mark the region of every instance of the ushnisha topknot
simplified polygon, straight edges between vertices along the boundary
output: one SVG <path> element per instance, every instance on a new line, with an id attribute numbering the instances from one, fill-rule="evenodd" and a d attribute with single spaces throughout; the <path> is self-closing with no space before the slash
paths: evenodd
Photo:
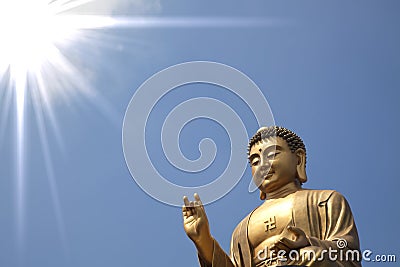
<path id="1" fill-rule="evenodd" d="M 249 157 L 251 147 L 257 143 L 261 141 L 270 137 L 280 137 L 285 140 L 288 145 L 288 146 L 293 153 L 298 149 L 301 148 L 306 152 L 306 149 L 304 144 L 301 138 L 296 134 L 290 130 L 283 127 L 277 126 L 270 126 L 268 127 L 263 127 L 258 130 L 254 136 L 250 139 L 248 147 L 248 153 Z"/>

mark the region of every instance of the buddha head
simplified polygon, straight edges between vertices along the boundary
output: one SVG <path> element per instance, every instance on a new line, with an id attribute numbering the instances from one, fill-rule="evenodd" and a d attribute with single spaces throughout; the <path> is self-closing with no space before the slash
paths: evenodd
<path id="1" fill-rule="evenodd" d="M 290 183 L 294 183 L 300 187 L 307 181 L 306 168 L 306 149 L 302 139 L 293 132 L 285 128 L 276 126 L 261 127 L 254 136 L 250 139 L 248 149 L 249 160 L 252 170 L 253 180 L 260 190 L 260 197 L 262 200 L 266 198 L 266 194 L 275 191 L 284 186 Z"/>

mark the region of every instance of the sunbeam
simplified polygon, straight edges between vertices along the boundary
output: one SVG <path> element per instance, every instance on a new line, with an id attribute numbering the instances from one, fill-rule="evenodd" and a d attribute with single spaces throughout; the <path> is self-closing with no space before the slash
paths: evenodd
<path id="1" fill-rule="evenodd" d="M 16 238 L 18 246 L 21 252 L 24 248 L 25 218 L 26 209 L 25 204 L 26 185 L 25 164 L 26 154 L 25 147 L 26 141 L 25 108 L 28 96 L 30 98 L 35 113 L 49 184 L 59 231 L 64 247 L 67 247 L 64 225 L 51 158 L 44 119 L 44 113 L 49 120 L 58 142 L 62 145 L 61 136 L 59 132 L 51 105 L 51 97 L 55 95 L 66 98 L 75 94 L 71 89 L 77 89 L 81 95 L 91 95 L 90 87 L 80 73 L 79 66 L 74 65 L 63 53 L 60 48 L 74 41 L 80 35 L 84 35 L 83 29 L 96 29 L 112 25 L 109 18 L 105 16 L 90 16 L 67 14 L 62 13 L 90 1 L 56 1 L 40 0 L 36 1 L 26 0 L 2 0 L 0 4 L 0 35 L 2 39 L 0 46 L 0 80 L 4 97 L 2 101 L 2 117 L 9 113 L 12 98 L 14 98 L 16 119 L 16 150 L 15 154 L 16 164 L 15 197 L 17 234 Z"/>
<path id="2" fill-rule="evenodd" d="M 89 82 L 82 73 L 84 68 L 76 59 L 69 58 L 65 50 L 72 47 L 76 41 L 86 42 L 94 47 L 101 45 L 105 47 L 111 46 L 111 39 L 105 40 L 104 32 L 93 32 L 94 29 L 113 28 L 208 27 L 232 27 L 265 26 L 274 25 L 281 22 L 272 20 L 225 18 L 171 18 L 139 17 L 92 15 L 79 15 L 73 13 L 74 9 L 94 0 L 0 0 L 0 35 L 3 39 L 0 43 L 0 67 L 1 103 L 0 110 L 1 124 L 5 123 L 14 104 L 16 119 L 16 158 L 15 201 L 16 211 L 17 239 L 18 246 L 22 250 L 24 246 L 26 177 L 25 170 L 26 151 L 25 146 L 27 141 L 25 136 L 26 126 L 25 118 L 26 112 L 25 107 L 27 102 L 32 103 L 38 128 L 44 161 L 60 236 L 65 247 L 68 248 L 59 198 L 48 142 L 47 128 L 51 129 L 58 143 L 62 147 L 62 138 L 56 122 L 55 113 L 51 104 L 54 96 L 58 99 L 81 98 L 90 102 L 105 116 L 115 121 L 115 115 L 113 110 L 102 96 L 92 89 Z M 95 57 L 85 55 L 88 61 L 95 61 Z M 0 137 L 2 136 L 4 127 L 0 124 Z"/>

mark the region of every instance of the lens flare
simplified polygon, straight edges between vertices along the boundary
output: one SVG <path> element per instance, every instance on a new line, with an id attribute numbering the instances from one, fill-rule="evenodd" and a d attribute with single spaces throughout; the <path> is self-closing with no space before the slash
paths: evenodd
<path id="1" fill-rule="evenodd" d="M 125 16 L 88 15 L 74 14 L 74 9 L 95 0 L 0 0 L 0 120 L 0 138 L 3 132 L 5 119 L 11 111 L 11 107 L 15 106 L 16 130 L 16 159 L 15 200 L 17 235 L 17 241 L 21 251 L 23 250 L 24 235 L 26 176 L 24 169 L 27 157 L 24 148 L 28 140 L 24 136 L 25 128 L 26 107 L 29 102 L 36 120 L 45 165 L 55 214 L 64 248 L 68 248 L 64 229 L 60 202 L 58 196 L 55 175 L 52 165 L 47 133 L 49 125 L 54 132 L 56 140 L 62 144 L 51 102 L 52 98 L 57 95 L 57 99 L 67 99 L 73 96 L 82 96 L 97 108 L 108 118 L 112 117 L 113 110 L 103 98 L 92 89 L 83 72 L 85 68 L 82 63 L 71 59 L 65 49 L 70 48 L 79 41 L 87 42 L 88 47 L 108 46 L 115 43 L 104 39 L 105 35 L 94 33 L 93 29 L 114 28 L 213 27 L 231 27 L 266 26 L 279 24 L 279 21 L 258 19 L 214 18 L 133 17 Z M 84 54 L 84 60 L 90 64 L 97 64 L 96 56 Z M 47 126 L 46 120 L 51 121 Z"/>
<path id="2" fill-rule="evenodd" d="M 72 63 L 64 54 L 60 47 L 64 47 L 78 38 L 85 34 L 83 30 L 113 26 L 113 20 L 106 16 L 93 16 L 68 14 L 64 12 L 90 1 L 64 0 L 55 1 L 43 0 L 1 0 L 0 5 L 0 82 L 7 97 L 2 98 L 0 103 L 1 111 L 8 111 L 10 106 L 15 105 L 16 123 L 16 176 L 15 185 L 16 191 L 15 195 L 17 235 L 17 241 L 20 247 L 23 246 L 25 211 L 25 174 L 24 170 L 26 157 L 25 150 L 26 141 L 24 136 L 25 128 L 26 103 L 29 97 L 33 107 L 43 149 L 47 175 L 48 177 L 60 234 L 65 244 L 65 234 L 53 169 L 47 142 L 46 126 L 43 118 L 44 114 L 49 118 L 54 129 L 56 129 L 55 121 L 49 99 L 51 95 L 58 93 L 62 96 L 65 92 L 73 88 L 81 90 L 83 94 L 90 94 L 90 90 L 79 71 L 79 67 Z"/>

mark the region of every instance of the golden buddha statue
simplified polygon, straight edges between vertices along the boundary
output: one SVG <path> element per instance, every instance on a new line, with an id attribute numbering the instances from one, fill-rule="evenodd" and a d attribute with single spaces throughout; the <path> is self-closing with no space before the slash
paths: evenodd
<path id="1" fill-rule="evenodd" d="M 249 142 L 248 154 L 252 170 L 253 180 L 260 190 L 260 198 L 265 201 L 241 221 L 232 234 L 230 256 L 225 253 L 218 243 L 211 235 L 208 221 L 204 208 L 198 195 L 194 195 L 195 200 L 190 202 L 185 195 L 183 209 L 184 229 L 188 236 L 194 243 L 198 251 L 200 266 L 225 267 L 298 266 L 361 266 L 358 235 L 351 210 L 345 198 L 338 192 L 331 190 L 310 190 L 302 188 L 302 184 L 307 181 L 306 168 L 306 149 L 301 138 L 291 131 L 282 127 L 273 126 L 260 128 Z"/>

